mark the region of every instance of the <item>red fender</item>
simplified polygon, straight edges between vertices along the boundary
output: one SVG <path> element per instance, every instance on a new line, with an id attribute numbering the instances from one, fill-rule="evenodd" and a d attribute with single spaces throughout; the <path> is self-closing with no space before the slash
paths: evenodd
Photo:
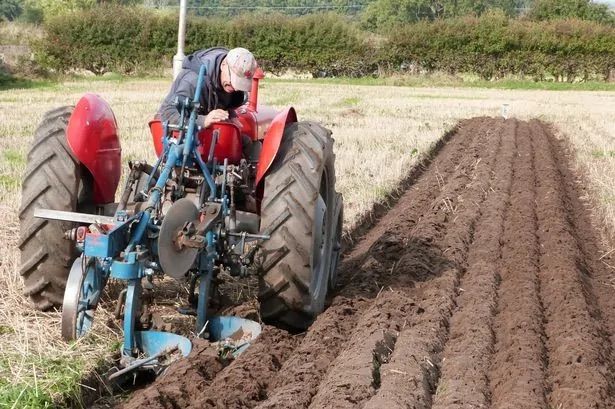
<path id="1" fill-rule="evenodd" d="M 67 131 L 67 139 L 70 147 L 77 160 L 89 170 L 94 179 L 94 200 L 97 205 L 114 202 L 115 192 L 119 182 L 121 173 L 121 148 L 118 135 L 116 119 L 110 107 L 100 96 L 88 93 L 79 100 L 69 120 Z"/>
<path id="2" fill-rule="evenodd" d="M 291 123 L 297 122 L 297 116 L 293 107 L 289 107 L 278 114 L 273 120 L 268 128 L 264 138 L 263 145 L 256 172 L 256 186 L 258 187 L 265 174 L 273 162 L 280 146 L 284 131 L 287 125 Z"/>
<path id="3" fill-rule="evenodd" d="M 158 115 L 156 115 L 148 124 L 151 132 L 155 151 L 157 157 L 161 156 L 163 149 L 163 141 L 162 139 L 164 134 L 164 130 L 163 125 Z"/>

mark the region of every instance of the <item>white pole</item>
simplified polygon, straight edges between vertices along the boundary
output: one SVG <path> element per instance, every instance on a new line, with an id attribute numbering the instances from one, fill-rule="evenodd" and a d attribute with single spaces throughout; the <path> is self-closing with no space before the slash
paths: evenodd
<path id="1" fill-rule="evenodd" d="M 184 50 L 185 39 L 186 23 L 186 18 L 187 0 L 180 0 L 180 13 L 179 17 L 178 38 L 178 46 L 177 53 L 173 59 L 173 78 L 175 79 L 181 70 L 182 64 L 185 57 Z"/>

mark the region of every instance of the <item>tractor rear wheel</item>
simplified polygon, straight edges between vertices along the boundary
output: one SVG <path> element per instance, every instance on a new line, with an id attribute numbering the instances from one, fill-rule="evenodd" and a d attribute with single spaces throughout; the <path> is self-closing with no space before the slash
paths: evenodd
<path id="1" fill-rule="evenodd" d="M 315 123 L 301 122 L 288 125 L 285 130 L 279 151 L 265 179 L 263 198 L 261 204 L 261 233 L 270 235 L 270 239 L 263 242 L 260 263 L 262 271 L 259 293 L 262 320 L 297 329 L 306 329 L 323 309 L 328 288 L 329 272 L 331 265 L 334 229 L 332 225 L 334 216 L 336 195 L 333 144 L 330 131 Z"/>
<path id="2" fill-rule="evenodd" d="M 44 310 L 61 306 L 70 267 L 76 256 L 73 242 L 64 238 L 64 232 L 76 226 L 72 222 L 51 221 L 33 217 L 34 209 L 39 208 L 66 211 L 77 211 L 81 206 L 86 207 L 91 205 L 92 182 L 89 174 L 74 157 L 68 144 L 66 136 L 66 129 L 73 110 L 73 106 L 66 106 L 46 112 L 36 132 L 27 159 L 27 164 L 22 184 L 22 199 L 19 213 L 20 227 L 21 273 L 25 286 L 24 293 L 29 296 L 37 309 Z"/>

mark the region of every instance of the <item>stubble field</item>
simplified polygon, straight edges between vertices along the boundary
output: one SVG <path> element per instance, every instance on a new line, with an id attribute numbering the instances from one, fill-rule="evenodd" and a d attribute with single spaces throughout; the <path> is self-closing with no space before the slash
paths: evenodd
<path id="1" fill-rule="evenodd" d="M 293 337 L 270 328 L 248 354 L 205 382 L 207 392 L 237 400 L 209 402 L 224 405 L 316 407 L 389 404 L 446 407 L 487 404 L 502 407 L 525 396 L 529 408 L 595 399 L 598 407 L 613 399 L 611 321 L 608 313 L 613 291 L 608 243 L 600 233 L 613 231 L 615 199 L 615 92 L 521 91 L 384 87 L 265 82 L 260 100 L 276 107 L 294 105 L 301 118 L 319 121 L 334 131 L 338 188 L 345 196 L 345 230 L 355 247 L 347 254 L 341 277 L 342 284 L 327 311 L 306 334 Z M 169 85 L 163 81 L 67 83 L 52 89 L 0 92 L 0 235 L 5 239 L 0 254 L 0 393 L 2 402 L 52 399 L 89 386 L 80 377 L 117 347 L 118 331 L 99 318 L 93 336 L 69 346 L 59 338 L 59 315 L 31 312 L 19 280 L 18 227 L 19 187 L 30 139 L 42 114 L 55 106 L 73 104 L 86 89 L 101 94 L 113 106 L 120 126 L 124 159 L 153 158 L 147 123 Z M 521 119 L 537 118 L 556 125 L 481 118 L 460 124 L 421 175 L 405 180 L 413 167 L 429 152 L 430 148 L 462 118 L 501 115 L 502 104 L 508 104 L 508 115 Z M 246 397 L 226 381 L 253 362 L 278 362 L 254 388 L 257 398 Z M 402 185 L 397 205 L 362 238 L 353 234 L 369 223 L 372 207 Z M 560 277 L 555 273 L 564 272 L 563 284 L 571 298 L 558 299 Z M 203 392 L 191 397 L 205 405 L 209 396 Z M 561 240 L 553 241 L 550 228 L 559 231 Z M 414 381 L 411 393 L 399 385 Z M 589 186 L 574 184 L 578 180 L 589 180 Z M 561 259 L 551 259 L 556 254 L 569 254 Z M 592 220 L 599 229 L 587 229 Z M 591 390 L 587 396 L 573 391 Z M 575 148 L 568 158 L 567 145 Z M 569 336 L 580 341 L 568 344 Z"/>

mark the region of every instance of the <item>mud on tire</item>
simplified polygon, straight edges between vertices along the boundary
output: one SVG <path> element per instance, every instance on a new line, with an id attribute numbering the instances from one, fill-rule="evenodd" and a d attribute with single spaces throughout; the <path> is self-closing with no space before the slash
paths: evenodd
<path id="1" fill-rule="evenodd" d="M 335 178 L 333 144 L 330 131 L 315 123 L 302 122 L 287 125 L 278 154 L 265 180 L 263 199 L 261 205 L 261 231 L 265 234 L 270 234 L 271 238 L 263 242 L 260 261 L 262 270 L 259 292 L 262 320 L 297 329 L 306 329 L 323 309 L 327 290 L 333 242 L 330 237 L 334 233 L 330 227 L 333 220 L 335 207 Z"/>
<path id="2" fill-rule="evenodd" d="M 70 222 L 50 221 L 34 217 L 34 209 L 39 208 L 67 211 L 77 211 L 80 203 L 85 203 L 90 189 L 86 173 L 71 153 L 66 137 L 66 129 L 73 110 L 73 106 L 66 106 L 46 112 L 36 132 L 27 159 L 27 165 L 22 184 L 22 199 L 19 212 L 21 264 L 20 272 L 25 284 L 24 294 L 29 296 L 37 309 L 44 310 L 61 306 L 69 268 L 76 255 L 73 242 L 64 238 L 64 232 L 75 225 Z"/>

